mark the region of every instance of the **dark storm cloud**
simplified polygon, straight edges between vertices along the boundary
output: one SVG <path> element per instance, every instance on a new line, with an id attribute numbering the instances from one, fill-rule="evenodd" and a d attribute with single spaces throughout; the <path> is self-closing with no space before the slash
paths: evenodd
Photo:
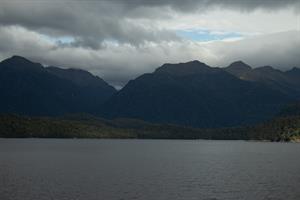
<path id="1" fill-rule="evenodd" d="M 154 7 L 157 6 L 169 6 L 173 8 L 178 10 L 187 11 L 201 9 L 201 10 L 213 7 L 225 7 L 231 9 L 237 9 L 246 11 L 250 11 L 254 9 L 260 9 L 258 8 L 267 9 L 281 9 L 287 6 L 296 6 L 295 8 L 299 9 L 299 0 L 184 0 L 186 1 L 180 0 L 111 0 L 118 4 L 125 4 L 129 9 L 133 7 L 146 6 Z"/>
<path id="2" fill-rule="evenodd" d="M 280 9 L 290 6 L 298 9 L 300 4 L 298 0 L 253 0 L 249 1 L 243 0 L 196 0 L 188 0 L 184 1 L 180 0 L 97 0 L 83 1 L 77 0 L 47 1 L 43 0 L 5 1 L 0 1 L 0 25 L 4 26 L 11 25 L 17 25 L 55 37 L 60 36 L 73 36 L 75 41 L 72 45 L 95 48 L 101 48 L 101 43 L 105 40 L 114 40 L 121 43 L 129 43 L 133 45 L 143 44 L 144 42 L 171 41 L 179 39 L 174 32 L 163 28 L 159 29 L 150 25 L 152 23 L 146 23 L 141 19 L 150 19 L 155 18 L 163 20 L 172 16 L 169 14 L 176 11 L 189 13 L 198 10 L 203 11 L 207 11 L 214 8 L 225 8 L 245 11 L 249 11 L 260 8 L 269 10 Z"/>
<path id="3" fill-rule="evenodd" d="M 2 26 L 17 25 L 24 27 L 30 30 L 34 30 L 47 35 L 55 37 L 62 36 L 73 36 L 75 41 L 74 45 L 89 46 L 93 48 L 98 48 L 105 39 L 110 40 L 114 40 L 121 43 L 129 43 L 135 45 L 141 44 L 147 41 L 167 41 L 180 39 L 173 33 L 164 29 L 158 30 L 148 26 L 134 22 L 127 17 L 129 10 L 126 5 L 117 2 L 95 1 L 89 1 L 85 2 L 81 1 L 59 1 L 52 3 L 45 1 L 24 1 L 25 3 L 18 1 L 5 1 L 0 3 L 0 23 Z"/>

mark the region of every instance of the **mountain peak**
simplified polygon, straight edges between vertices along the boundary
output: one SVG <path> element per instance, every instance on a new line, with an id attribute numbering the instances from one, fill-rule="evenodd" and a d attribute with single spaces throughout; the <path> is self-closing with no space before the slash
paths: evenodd
<path id="1" fill-rule="evenodd" d="M 225 72 L 226 71 L 235 76 L 240 78 L 248 72 L 252 70 L 252 68 L 247 64 L 242 61 L 236 61 L 232 63 L 227 67 L 225 68 Z"/>
<path id="2" fill-rule="evenodd" d="M 36 63 L 31 61 L 24 57 L 16 55 L 15 55 L 11 57 L 2 61 L 0 64 L 2 65 L 0 66 L 7 66 L 11 68 L 12 67 L 16 69 L 40 69 L 44 67 L 39 63 Z"/>
<path id="3" fill-rule="evenodd" d="M 230 64 L 227 68 L 229 68 L 233 69 L 233 68 L 237 69 L 237 68 L 239 69 L 250 70 L 252 69 L 251 66 L 250 66 L 242 61 L 240 60 L 238 61 L 236 61 Z"/>
<path id="4" fill-rule="evenodd" d="M 254 70 L 258 70 L 266 72 L 277 71 L 280 71 L 276 69 L 275 69 L 271 66 L 261 66 L 263 67 L 259 67 Z"/>
<path id="5" fill-rule="evenodd" d="M 165 73 L 174 75 L 179 76 L 191 75 L 194 74 L 208 72 L 212 70 L 212 68 L 205 64 L 197 60 L 193 60 L 195 61 L 189 61 L 191 62 L 172 64 L 168 63 L 164 64 L 160 67 L 155 70 L 155 73 Z"/>
<path id="6" fill-rule="evenodd" d="M 7 59 L 16 59 L 25 60 L 29 60 L 25 58 L 25 57 L 17 55 L 12 55 L 14 56 L 10 56 L 12 57 Z"/>
<path id="7" fill-rule="evenodd" d="M 202 62 L 201 62 L 198 60 L 191 60 L 193 61 L 189 61 L 185 63 L 180 63 L 183 64 L 206 64 Z"/>
<path id="8" fill-rule="evenodd" d="M 3 62 L 18 63 L 22 64 L 25 63 L 34 63 L 24 57 L 17 55 L 13 55 L 13 56 L 9 58 L 2 61 Z"/>

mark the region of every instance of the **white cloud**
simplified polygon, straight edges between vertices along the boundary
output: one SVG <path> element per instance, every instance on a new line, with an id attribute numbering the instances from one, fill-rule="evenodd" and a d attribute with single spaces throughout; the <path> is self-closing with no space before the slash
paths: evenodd
<path id="1" fill-rule="evenodd" d="M 271 34 L 270 33 L 287 31 L 294 30 L 300 30 L 300 17 L 299 13 L 295 13 L 292 8 L 288 8 L 290 9 L 286 9 L 274 12 L 267 12 L 263 10 L 256 10 L 250 13 L 246 12 L 242 12 L 231 10 L 226 10 L 216 9 L 210 12 L 200 13 L 199 12 L 188 14 L 181 15 L 179 14 L 174 15 L 173 18 L 162 20 L 157 24 L 162 27 L 168 27 L 174 30 L 210 30 L 216 32 L 233 32 L 240 33 L 244 35 Z"/>

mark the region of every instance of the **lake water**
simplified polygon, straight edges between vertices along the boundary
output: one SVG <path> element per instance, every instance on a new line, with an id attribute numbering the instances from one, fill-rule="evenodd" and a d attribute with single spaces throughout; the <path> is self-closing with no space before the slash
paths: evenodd
<path id="1" fill-rule="evenodd" d="M 300 144 L 284 143 L 229 141 L 179 140 L 115 140 L 61 139 L 0 139 L 0 200 L 125 200 L 139 199 L 144 200 L 218 200 L 235 200 L 239 199 L 254 200 L 267 199 L 300 200 Z"/>

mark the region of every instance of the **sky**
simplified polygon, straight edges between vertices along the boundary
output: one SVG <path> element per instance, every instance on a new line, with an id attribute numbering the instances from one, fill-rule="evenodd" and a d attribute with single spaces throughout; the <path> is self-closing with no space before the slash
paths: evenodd
<path id="1" fill-rule="evenodd" d="M 81 68 L 99 76 L 117 88 L 121 88 L 130 80 L 142 74 L 151 72 L 164 63 L 174 63 L 198 60 L 214 67 L 224 67 L 237 60 L 241 60 L 254 67 L 270 65 L 277 69 L 286 70 L 296 66 L 300 67 L 300 0 L 155 0 L 0 0 L 0 59 L 2 60 L 13 55 L 20 55 L 45 65 L 52 65 L 67 68 Z"/>

